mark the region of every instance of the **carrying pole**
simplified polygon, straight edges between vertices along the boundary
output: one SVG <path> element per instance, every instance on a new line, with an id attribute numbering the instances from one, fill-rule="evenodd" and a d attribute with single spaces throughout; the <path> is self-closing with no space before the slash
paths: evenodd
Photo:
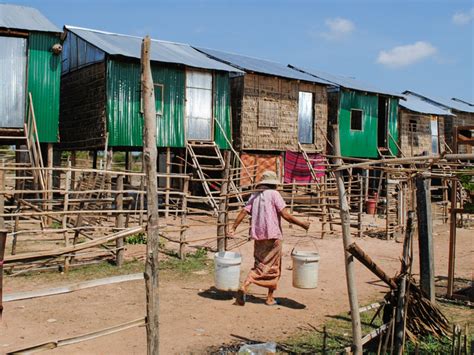
<path id="1" fill-rule="evenodd" d="M 159 279 L 158 268 L 159 237 L 158 206 L 157 167 L 156 122 L 156 114 L 154 90 L 150 64 L 150 37 L 146 36 L 142 41 L 141 64 L 142 93 L 144 108 L 144 118 L 143 147 L 144 169 L 146 177 L 147 207 L 147 241 L 145 271 L 144 275 L 146 290 L 146 308 L 147 320 L 146 324 L 147 338 L 147 355 L 155 355 L 159 353 L 159 300 L 158 283 Z"/>

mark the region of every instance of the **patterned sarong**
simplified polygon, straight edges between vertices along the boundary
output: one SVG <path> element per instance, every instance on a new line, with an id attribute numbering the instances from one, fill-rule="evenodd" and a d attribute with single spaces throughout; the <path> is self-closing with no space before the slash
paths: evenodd
<path id="1" fill-rule="evenodd" d="M 254 253 L 255 263 L 253 268 L 249 272 L 246 281 L 254 284 L 263 287 L 273 290 L 277 289 L 277 284 L 281 275 L 282 242 L 280 239 L 272 239 L 268 240 L 255 240 L 254 249 Z"/>

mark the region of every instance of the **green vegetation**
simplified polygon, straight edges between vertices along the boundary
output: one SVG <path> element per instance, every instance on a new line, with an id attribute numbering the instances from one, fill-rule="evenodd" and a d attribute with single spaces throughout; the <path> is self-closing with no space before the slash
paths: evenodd
<path id="1" fill-rule="evenodd" d="M 351 339 L 351 318 L 347 313 L 335 316 L 328 316 L 329 320 L 325 323 L 326 331 L 326 351 L 328 354 L 343 350 L 346 347 L 350 345 Z M 286 352 L 301 354 L 302 353 L 323 353 L 324 344 L 324 336 L 323 327 L 319 330 L 312 327 L 313 331 L 303 331 L 298 333 L 281 343 Z M 377 317 L 371 326 L 370 323 L 377 310 L 361 313 L 362 334 L 366 334 L 377 328 L 381 325 L 381 320 Z"/>
<path id="2" fill-rule="evenodd" d="M 324 336 L 323 327 L 317 329 L 311 326 L 311 330 L 309 329 L 300 332 L 285 340 L 280 342 L 281 347 L 285 352 L 298 354 L 323 353 L 323 348 Z M 324 325 L 326 328 L 326 352 L 330 354 L 340 351 L 351 344 L 351 318 L 346 314 L 335 316 L 330 316 L 328 321 Z M 447 354 L 451 353 L 452 340 L 449 336 L 439 339 L 430 336 L 419 339 L 418 350 L 420 354 Z M 470 322 L 471 313 L 470 309 L 462 306 L 439 304 L 443 312 L 451 323 L 460 324 L 463 329 L 465 324 Z M 373 325 L 371 327 L 370 322 L 376 311 L 372 310 L 361 314 L 362 331 L 363 335 L 367 334 L 381 325 L 381 319 L 376 318 Z M 410 354 L 415 353 L 416 344 L 407 339 L 404 354 Z M 467 341 L 468 348 L 474 339 L 474 333 L 471 326 Z M 365 349 L 364 353 L 371 353 L 370 350 Z"/>
<path id="3" fill-rule="evenodd" d="M 134 245 L 137 244 L 146 244 L 147 242 L 146 234 L 142 232 L 140 233 L 138 233 L 125 238 L 125 240 L 124 240 L 126 244 Z"/>
<path id="4" fill-rule="evenodd" d="M 62 223 L 58 221 L 52 221 L 51 226 L 52 229 L 61 229 L 62 227 Z"/>
<path id="5" fill-rule="evenodd" d="M 201 248 L 192 253 L 187 254 L 185 260 L 180 260 L 176 254 L 172 254 L 169 259 L 165 260 L 160 263 L 160 270 L 170 270 L 175 271 L 181 274 L 186 274 L 194 272 L 203 270 L 210 271 L 213 266 L 213 261 L 207 258 L 207 250 Z"/>

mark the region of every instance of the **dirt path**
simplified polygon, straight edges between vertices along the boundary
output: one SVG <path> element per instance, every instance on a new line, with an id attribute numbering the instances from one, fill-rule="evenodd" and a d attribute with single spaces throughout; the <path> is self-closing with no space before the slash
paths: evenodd
<path id="1" fill-rule="evenodd" d="M 254 296 L 245 307 L 234 306 L 232 300 L 212 291 L 213 282 L 212 275 L 194 275 L 186 280 L 166 279 L 161 284 L 161 350 L 163 354 L 204 353 L 206 348 L 235 340 L 234 335 L 261 341 L 282 339 L 309 323 L 318 328 L 326 318 L 348 310 L 341 238 L 329 238 L 316 241 L 321 255 L 319 288 L 312 290 L 302 290 L 291 287 L 291 272 L 287 269 L 291 264 L 290 252 L 297 238 L 288 237 L 285 243 L 282 280 L 276 295 L 282 302 L 282 306 L 270 307 L 263 305 L 264 290 L 255 287 L 251 290 Z M 3 322 L 0 326 L 0 353 L 43 342 L 77 335 L 111 326 L 144 316 L 144 282 L 136 281 L 84 290 L 68 294 L 29 300 L 5 303 Z M 142 326 L 93 340 L 53 350 L 48 353 L 87 354 L 142 354 L 146 352 L 145 341 L 145 330 Z M 364 238 L 356 241 L 387 272 L 392 275 L 398 270 L 402 244 L 370 238 Z M 360 264 L 356 266 L 359 301 L 361 305 L 380 298 L 388 290 Z M 457 277 L 472 279 L 472 231 L 458 230 Z M 447 226 L 435 226 L 436 275 L 447 275 L 448 237 Z M 52 284 L 35 284 L 27 278 L 6 278 L 6 294 L 27 289 L 52 287 Z M 246 244 L 241 250 L 243 257 L 242 274 L 248 270 L 252 262 L 252 245 Z M 287 230 L 287 235 L 295 234 L 295 230 Z M 314 249 L 311 244 L 307 244 L 305 249 Z M 303 243 L 297 247 L 304 249 Z"/>

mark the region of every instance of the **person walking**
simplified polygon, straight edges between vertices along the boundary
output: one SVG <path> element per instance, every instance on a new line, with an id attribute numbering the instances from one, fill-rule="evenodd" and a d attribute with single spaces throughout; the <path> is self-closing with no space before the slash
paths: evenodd
<path id="1" fill-rule="evenodd" d="M 260 181 L 256 186 L 258 191 L 252 195 L 246 205 L 239 213 L 233 224 L 228 231 L 228 236 L 233 237 L 238 226 L 247 215 L 251 215 L 250 238 L 254 240 L 254 266 L 249 272 L 241 288 L 237 293 L 236 300 L 236 304 L 243 306 L 246 300 L 246 295 L 251 284 L 254 284 L 268 289 L 268 295 L 265 303 L 268 305 L 274 305 L 278 304 L 273 295 L 281 275 L 282 243 L 283 234 L 281 224 L 281 217 L 289 222 L 308 230 L 311 223 L 300 220 L 289 213 L 284 200 L 280 194 L 276 189 L 280 183 L 274 171 L 265 171 Z"/>

